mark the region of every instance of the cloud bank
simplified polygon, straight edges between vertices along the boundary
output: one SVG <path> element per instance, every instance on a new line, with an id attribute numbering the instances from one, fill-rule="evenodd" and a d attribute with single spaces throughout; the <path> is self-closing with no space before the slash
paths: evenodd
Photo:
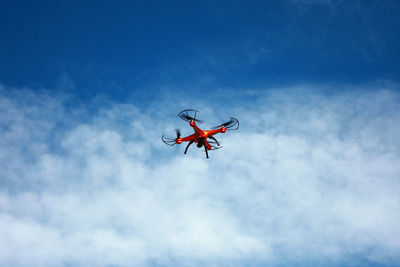
<path id="1" fill-rule="evenodd" d="M 0 169 L 0 266 L 161 266 L 170 265 L 201 266 L 316 265 L 326 266 L 372 264 L 397 265 L 400 260 L 400 139 L 400 95 L 396 84 L 375 85 L 364 88 L 348 87 L 336 93 L 322 94 L 312 86 L 302 86 L 277 90 L 235 92 L 235 98 L 227 91 L 212 93 L 215 98 L 226 102 L 182 98 L 178 102 L 166 97 L 157 98 L 145 108 L 129 104 L 95 100 L 89 105 L 81 105 L 69 96 L 23 89 L 0 87 Z M 184 147 L 167 147 L 159 140 L 162 133 L 174 135 L 173 129 L 180 127 L 185 135 L 190 133 L 186 125 L 175 116 L 182 108 L 191 108 L 194 102 L 201 115 L 212 126 L 233 115 L 241 121 L 240 131 L 218 136 L 224 148 L 210 153 L 211 160 L 205 159 L 203 152 L 193 147 L 183 156 Z"/>

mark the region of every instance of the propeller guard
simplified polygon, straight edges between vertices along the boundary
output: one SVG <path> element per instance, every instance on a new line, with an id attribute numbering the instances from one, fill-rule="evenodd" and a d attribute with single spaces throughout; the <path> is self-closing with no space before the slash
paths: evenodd
<path id="1" fill-rule="evenodd" d="M 239 127 L 239 121 L 235 118 L 231 117 L 229 121 L 219 125 L 213 128 L 216 129 L 222 127 L 227 128 L 225 129 L 229 131 L 233 130 L 237 130 Z"/>
<path id="2" fill-rule="evenodd" d="M 189 122 L 193 120 L 199 122 L 203 122 L 200 120 L 196 119 L 197 113 L 199 113 L 199 111 L 192 109 L 187 109 L 180 112 L 179 112 L 177 116 L 181 118 L 183 120 Z"/>
<path id="3" fill-rule="evenodd" d="M 162 137 L 162 141 L 166 144 L 170 146 L 172 146 L 176 144 L 176 138 L 172 138 L 166 137 L 163 135 Z"/>
<path id="4" fill-rule="evenodd" d="M 239 127 L 239 121 L 235 118 L 231 117 L 231 120 L 233 123 L 227 127 L 226 126 L 227 130 L 237 130 Z"/>

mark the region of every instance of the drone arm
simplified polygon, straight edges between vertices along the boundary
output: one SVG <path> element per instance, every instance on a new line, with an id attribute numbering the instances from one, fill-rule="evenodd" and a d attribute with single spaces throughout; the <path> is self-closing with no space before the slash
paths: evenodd
<path id="1" fill-rule="evenodd" d="M 199 128 L 197 126 L 195 122 L 196 121 L 190 121 L 189 125 L 196 131 L 194 132 L 200 132 L 203 131 Z"/>
<path id="2" fill-rule="evenodd" d="M 212 130 L 208 130 L 207 133 L 209 136 L 219 133 L 224 133 L 226 132 L 226 128 L 225 131 L 223 127 L 220 127 L 220 128 Z"/>
<path id="3" fill-rule="evenodd" d="M 195 134 L 191 134 L 193 135 L 190 135 L 186 137 L 181 138 L 179 139 L 183 142 L 186 142 L 194 140 L 196 135 Z"/>

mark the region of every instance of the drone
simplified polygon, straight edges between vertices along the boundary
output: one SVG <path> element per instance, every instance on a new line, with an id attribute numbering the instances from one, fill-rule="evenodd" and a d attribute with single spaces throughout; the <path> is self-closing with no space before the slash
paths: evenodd
<path id="1" fill-rule="evenodd" d="M 185 137 L 181 137 L 181 133 L 179 129 L 176 129 L 176 138 L 169 138 L 162 135 L 162 141 L 166 144 L 170 146 L 174 146 L 176 144 L 180 144 L 184 142 L 188 142 L 184 152 L 186 154 L 190 145 L 196 143 L 198 148 L 204 147 L 206 155 L 206 158 L 209 158 L 208 153 L 209 150 L 214 150 L 218 149 L 222 147 L 215 137 L 213 135 L 220 133 L 224 133 L 231 130 L 237 130 L 239 127 L 239 121 L 235 118 L 231 117 L 229 121 L 226 122 L 214 127 L 210 130 L 203 130 L 198 127 L 196 123 L 204 122 L 196 118 L 198 111 L 193 109 L 187 109 L 178 113 L 178 117 L 185 121 L 189 122 L 189 125 L 194 129 L 194 134 Z"/>

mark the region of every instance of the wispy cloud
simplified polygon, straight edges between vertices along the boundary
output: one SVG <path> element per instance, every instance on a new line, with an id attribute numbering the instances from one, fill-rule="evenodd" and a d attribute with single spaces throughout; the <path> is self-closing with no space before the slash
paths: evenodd
<path id="1" fill-rule="evenodd" d="M 195 102 L 201 110 L 203 118 L 210 120 L 216 115 L 215 125 L 228 115 L 238 117 L 241 123 L 239 132 L 219 136 L 224 148 L 210 154 L 211 159 L 206 160 L 202 151 L 192 148 L 186 156 L 181 148 L 165 147 L 160 140 L 160 135 L 181 126 L 185 134 L 189 132 L 175 115 L 183 105 L 190 105 L 192 99 L 183 99 L 178 103 L 162 97 L 143 110 L 132 105 L 108 102 L 100 106 L 93 102 L 91 107 L 70 105 L 68 97 L 34 92 L 28 89 L 0 88 L 1 161 L 0 220 L 0 265 L 94 266 L 171 265 L 214 265 L 242 263 L 251 264 L 306 264 L 310 262 L 323 262 L 329 264 L 370 262 L 396 265 L 400 259 L 400 215 L 398 211 L 400 186 L 400 114 L 398 84 L 373 85 L 367 90 L 349 89 L 327 96 L 308 86 L 260 92 L 243 91 L 238 99 L 248 99 L 242 102 L 226 94 L 212 93 L 216 97 L 226 97 L 228 103 L 222 106 L 206 100 Z"/>

